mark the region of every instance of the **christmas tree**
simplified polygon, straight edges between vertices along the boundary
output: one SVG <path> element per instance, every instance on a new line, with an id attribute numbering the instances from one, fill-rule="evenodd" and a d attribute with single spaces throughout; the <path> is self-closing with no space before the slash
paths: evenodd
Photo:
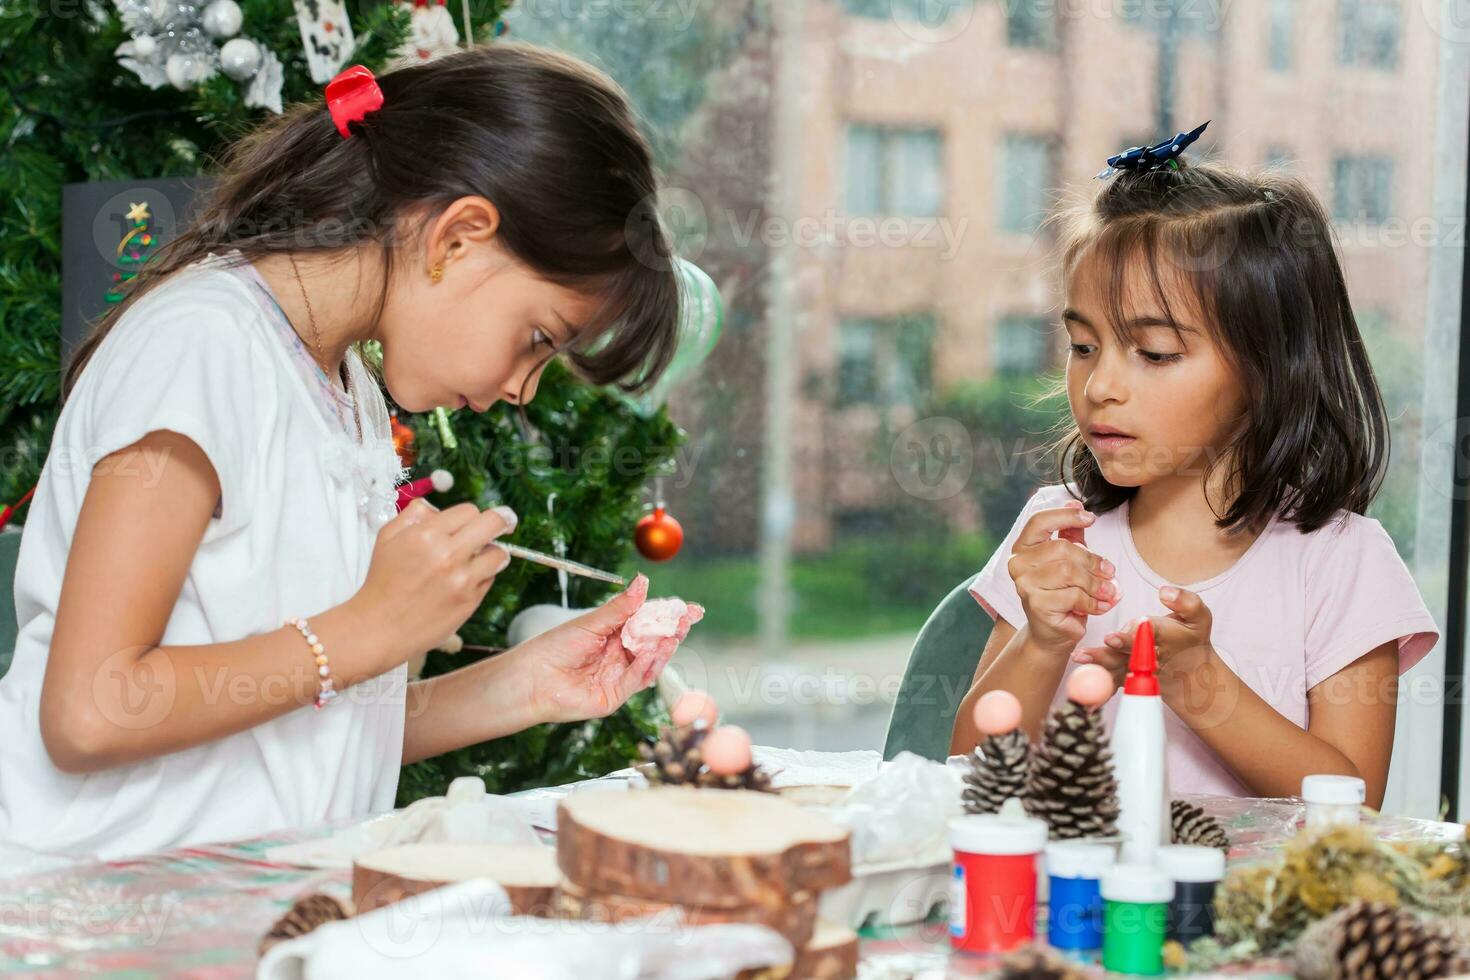
<path id="1" fill-rule="evenodd" d="M 129 225 L 117 246 L 116 263 L 123 271 L 113 273 L 113 285 L 106 294 L 107 303 L 121 302 L 126 295 L 126 284 L 136 277 L 138 270 L 153 252 L 155 243 L 150 227 L 152 217 L 145 202 L 131 205 L 124 219 Z"/>
<path id="2" fill-rule="evenodd" d="M 58 413 L 60 364 L 61 186 L 67 182 L 188 176 L 203 172 L 229 141 L 262 119 L 268 110 L 246 106 L 243 86 L 221 72 L 186 89 L 146 87 L 118 62 L 114 51 L 131 37 L 111 4 L 88 5 L 85 16 L 55 16 L 50 6 L 17 4 L 0 19 L 0 183 L 8 191 L 0 204 L 0 503 L 18 500 L 38 479 Z M 644 488 L 674 454 L 684 436 L 662 410 L 649 416 L 616 392 L 586 387 L 555 363 L 548 368 L 524 420 L 514 408 L 499 406 L 484 415 L 402 416 L 416 442 L 415 477 L 443 467 L 457 477 L 451 492 L 430 498 L 442 506 L 465 500 L 511 505 L 522 519 L 515 540 L 551 552 L 561 540 L 570 558 L 628 572 L 634 526 L 644 507 Z M 650 689 L 608 718 L 576 725 L 543 726 L 406 767 L 400 785 L 400 804 L 443 790 L 455 775 L 481 774 L 493 793 L 558 782 L 625 766 L 637 758 L 637 745 L 667 720 Z M 321 99 L 321 86 L 310 79 L 292 0 L 239 0 L 243 36 L 259 43 L 282 62 L 282 102 Z M 512 562 L 460 634 L 467 644 L 480 649 L 503 647 L 510 618 L 526 605 L 562 601 L 556 572 L 525 562 Z M 347 2 L 357 43 L 349 61 L 381 71 L 409 35 L 411 5 Z M 506 0 L 468 0 L 476 43 L 489 43 L 501 32 Z M 147 216 L 139 214 L 121 232 L 120 254 L 140 266 L 154 248 Z M 613 591 L 601 583 L 573 578 L 568 599 L 575 606 L 595 605 Z M 431 653 L 423 673 L 429 676 L 468 664 L 476 655 Z"/>

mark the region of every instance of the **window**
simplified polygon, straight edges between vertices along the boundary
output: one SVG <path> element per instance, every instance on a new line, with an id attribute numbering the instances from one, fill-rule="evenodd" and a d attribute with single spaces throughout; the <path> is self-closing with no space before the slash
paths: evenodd
<path id="1" fill-rule="evenodd" d="M 1339 0 L 1338 13 L 1339 57 L 1340 64 L 1375 69 L 1392 69 L 1396 67 L 1398 54 L 1401 10 L 1399 5 L 1391 0 Z"/>
<path id="2" fill-rule="evenodd" d="M 922 217 L 938 215 L 942 205 L 944 189 L 942 156 L 943 140 L 938 130 L 898 128 L 853 124 L 847 128 L 846 193 L 847 210 L 850 215 Z"/>
<path id="3" fill-rule="evenodd" d="M 1343 222 L 1359 222 L 1369 224 L 1380 224 L 1388 219 L 1391 206 L 1391 186 L 1393 161 L 1387 158 L 1372 156 L 1340 156 L 1334 162 L 1332 197 L 1334 219 Z"/>
<path id="4" fill-rule="evenodd" d="M 1010 314 L 1001 317 L 996 323 L 993 335 L 993 371 L 999 375 L 1019 375 L 1030 376 L 1042 372 L 1047 366 L 1047 333 L 1050 321 L 1044 316 L 1021 314 Z"/>
<path id="5" fill-rule="evenodd" d="M 1271 0 L 1268 15 L 1268 65 L 1271 70 L 1280 72 L 1290 70 L 1294 62 L 1294 45 L 1296 0 Z"/>
<path id="6" fill-rule="evenodd" d="M 933 25 L 941 23 L 954 14 L 967 12 L 974 0 L 842 0 L 842 7 L 851 15 L 873 19 L 898 19 Z"/>
<path id="7" fill-rule="evenodd" d="M 999 223 L 1003 231 L 1015 234 L 1032 234 L 1038 229 L 1050 203 L 1051 171 L 1051 142 L 1043 137 L 1015 134 L 1004 137 L 1001 156 L 999 199 Z"/>
<path id="8" fill-rule="evenodd" d="M 1288 160 L 1328 211 L 1352 222 L 1422 214 L 1444 233 L 1381 248 L 1380 227 L 1342 226 L 1343 273 L 1391 416 L 1391 471 L 1368 513 L 1390 534 L 1442 628 L 1449 598 L 1451 486 L 1461 448 L 1453 443 L 1461 300 L 1466 86 L 1443 84 L 1460 54 L 1415 0 L 1264 0 L 1234 4 L 1183 0 L 1111 0 L 1063 5 L 1054 0 L 820 0 L 723 0 L 719 3 L 646 4 L 648 17 L 586 15 L 597 4 L 517 3 L 506 13 L 512 36 L 590 58 L 627 89 L 670 187 L 687 190 L 704 206 L 709 231 L 687 255 L 724 287 L 729 325 L 717 351 L 677 389 L 669 411 L 702 455 L 667 482 L 671 510 L 695 530 L 665 569 L 669 590 L 710 608 L 683 677 L 710 692 L 758 743 L 802 749 L 880 749 L 891 718 L 885 698 L 852 698 L 857 670 L 901 676 L 918 630 L 954 584 L 983 565 L 1037 484 L 1054 480 L 1054 460 L 1020 453 L 1043 443 L 1067 405 L 1038 404 L 1061 353 L 1056 332 L 1032 315 L 1059 307 L 1057 242 L 1033 231 L 1057 194 L 1096 193 L 1104 156 L 1188 129 L 1228 106 L 1188 156 L 1245 168 Z M 1401 680 L 1415 707 L 1401 710 L 1385 812 L 1434 817 L 1439 800 L 1442 650 Z M 839 673 L 820 704 L 741 696 L 727 665 L 816 663 L 804 654 L 821 648 Z M 862 248 L 840 228 L 847 213 L 902 221 L 937 247 Z M 801 245 L 773 212 L 789 190 L 794 216 L 820 222 Z M 1470 799 L 1470 731 L 1459 755 Z M 1330 119 L 1332 143 L 1307 142 Z M 912 420 L 894 401 L 923 399 Z M 1003 112 L 970 100 L 1009 97 Z M 1415 107 L 1386 120 L 1383 105 Z M 931 30 L 946 5 L 947 29 Z"/>
<path id="9" fill-rule="evenodd" d="M 932 315 L 919 313 L 886 320 L 871 318 L 847 318 L 840 323 L 837 342 L 838 366 L 836 399 L 839 406 L 864 404 L 881 406 L 921 404 L 932 392 L 935 321 Z"/>
<path id="10" fill-rule="evenodd" d="M 1032 0 L 1005 0 L 1007 31 L 1007 42 L 1010 47 L 1048 49 L 1054 47 L 1055 33 L 1054 4 Z"/>

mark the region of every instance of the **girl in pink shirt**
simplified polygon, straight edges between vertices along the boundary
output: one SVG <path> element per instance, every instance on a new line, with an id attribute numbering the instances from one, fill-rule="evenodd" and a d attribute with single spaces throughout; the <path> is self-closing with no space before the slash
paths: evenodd
<path id="1" fill-rule="evenodd" d="M 969 590 L 996 621 L 956 720 L 951 751 L 968 753 L 979 741 L 970 710 L 982 693 L 1004 688 L 1022 699 L 1025 727 L 1034 738 L 1072 668 L 1098 662 L 1122 680 L 1138 620 L 1149 617 L 1156 633 L 1167 725 L 1169 778 L 1173 792 L 1258 796 L 1292 796 L 1306 773 L 1341 773 L 1363 777 L 1372 807 L 1383 799 L 1394 735 L 1398 677 L 1433 648 L 1438 631 L 1388 534 L 1366 512 L 1388 465 L 1389 431 L 1383 404 L 1349 301 L 1326 214 L 1304 183 L 1275 173 L 1250 174 L 1182 161 L 1176 149 L 1113 177 L 1089 205 L 1061 215 L 1068 395 L 1073 425 L 1060 444 L 1060 484 L 1038 490 Z M 1104 709 L 1111 727 L 1117 696 Z"/>

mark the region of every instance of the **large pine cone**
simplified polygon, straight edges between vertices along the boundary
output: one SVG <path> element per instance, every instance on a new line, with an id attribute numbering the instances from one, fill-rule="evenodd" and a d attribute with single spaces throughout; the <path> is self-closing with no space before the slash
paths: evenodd
<path id="1" fill-rule="evenodd" d="M 1380 902 L 1357 901 L 1313 925 L 1298 941 L 1294 959 L 1296 975 L 1304 980 L 1432 980 L 1465 972 L 1470 965 L 1466 949 L 1456 942 L 1447 926 L 1421 918 L 1418 914 Z"/>
<path id="2" fill-rule="evenodd" d="M 1181 800 L 1172 800 L 1170 806 L 1172 828 L 1171 843 L 1215 847 L 1228 851 L 1231 847 L 1229 836 L 1219 822 L 1198 807 Z"/>
<path id="3" fill-rule="evenodd" d="M 973 814 L 986 814 L 997 813 L 1006 799 L 1023 797 L 1031 749 L 1030 742 L 1024 732 L 1018 730 L 1003 735 L 987 737 L 971 754 L 969 771 L 964 775 L 965 788 L 962 797 L 966 812 Z"/>
<path id="4" fill-rule="evenodd" d="M 1022 946 L 1006 955 L 1000 965 L 998 974 L 999 980 L 1086 980 L 1088 974 L 1077 965 L 1067 960 L 1050 947 L 1038 945 Z"/>
<path id="5" fill-rule="evenodd" d="M 322 893 L 311 893 L 298 900 L 271 928 L 262 939 L 257 951 L 261 956 L 276 943 L 292 939 L 310 932 L 324 923 L 349 918 L 352 913 L 349 907 L 339 899 Z"/>
<path id="6" fill-rule="evenodd" d="M 1025 801 L 1027 812 L 1049 824 L 1052 839 L 1069 839 L 1113 836 L 1117 833 L 1116 822 L 1119 812 L 1116 780 L 1109 741 L 1099 712 L 1069 700 L 1048 719 L 1041 741 L 1032 759 L 1025 787 Z"/>

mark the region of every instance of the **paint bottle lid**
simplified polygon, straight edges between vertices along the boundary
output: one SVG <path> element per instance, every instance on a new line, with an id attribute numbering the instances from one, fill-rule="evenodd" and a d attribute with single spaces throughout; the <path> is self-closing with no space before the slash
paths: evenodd
<path id="1" fill-rule="evenodd" d="M 1158 848 L 1155 859 L 1158 869 L 1166 874 L 1175 882 L 1198 883 L 1218 882 L 1223 879 L 1226 867 L 1226 854 L 1221 848 L 1193 845 L 1168 845 Z"/>
<path id="2" fill-rule="evenodd" d="M 1124 689 L 1125 695 L 1146 696 L 1159 696 L 1160 690 L 1156 674 L 1158 666 L 1154 634 L 1151 622 L 1144 618 L 1139 624 L 1135 632 Z"/>
<path id="3" fill-rule="evenodd" d="M 950 844 L 955 851 L 972 854 L 1003 856 L 1038 854 L 1046 847 L 1050 829 L 1044 821 L 1028 817 L 1015 817 L 997 814 L 963 816 L 950 819 L 948 827 Z"/>
<path id="4" fill-rule="evenodd" d="M 1145 904 L 1167 903 L 1172 900 L 1174 893 L 1174 883 L 1168 875 L 1152 866 L 1139 864 L 1119 864 L 1105 872 L 1101 880 L 1101 896 L 1108 901 Z"/>
<path id="5" fill-rule="evenodd" d="M 1068 840 L 1049 844 L 1046 848 L 1046 868 L 1049 875 L 1061 878 L 1076 879 L 1098 879 L 1109 868 L 1117 863 L 1117 849 L 1115 845 L 1101 842 L 1084 840 Z"/>
<path id="6" fill-rule="evenodd" d="M 1317 774 L 1305 776 L 1302 781 L 1301 798 L 1308 803 L 1340 805 L 1362 805 L 1366 798 L 1366 783 L 1361 778 L 1342 775 Z"/>

